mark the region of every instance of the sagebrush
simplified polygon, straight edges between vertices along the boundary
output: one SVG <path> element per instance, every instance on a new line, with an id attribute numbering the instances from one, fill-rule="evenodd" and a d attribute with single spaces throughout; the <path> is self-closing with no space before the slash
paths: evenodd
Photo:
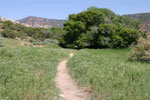
<path id="1" fill-rule="evenodd" d="M 150 62 L 150 37 L 149 36 L 145 38 L 142 38 L 144 37 L 139 38 L 137 45 L 132 45 L 131 48 L 131 52 L 129 56 L 129 59 L 132 60 L 136 60 Z"/>

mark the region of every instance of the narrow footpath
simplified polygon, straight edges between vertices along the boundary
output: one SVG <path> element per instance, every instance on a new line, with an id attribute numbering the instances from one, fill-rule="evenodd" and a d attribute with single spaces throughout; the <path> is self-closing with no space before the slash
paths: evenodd
<path id="1" fill-rule="evenodd" d="M 60 100 L 91 100 L 87 98 L 89 98 L 89 93 L 86 92 L 78 87 L 76 83 L 69 74 L 69 72 L 67 68 L 67 64 L 68 60 L 66 59 L 62 61 L 61 61 L 57 68 L 57 73 L 55 81 L 56 83 L 57 88 L 60 89 L 60 98 L 61 96 Z M 70 53 L 70 58 L 73 57 L 73 53 Z"/>

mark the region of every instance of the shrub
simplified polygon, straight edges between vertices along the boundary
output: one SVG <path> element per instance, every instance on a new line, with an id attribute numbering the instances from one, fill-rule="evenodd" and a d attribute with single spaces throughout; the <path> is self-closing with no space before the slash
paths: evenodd
<path id="1" fill-rule="evenodd" d="M 17 34 L 9 28 L 5 28 L 7 29 L 3 29 L 5 30 L 1 32 L 1 35 L 4 37 L 11 38 L 15 38 Z"/>
<path id="2" fill-rule="evenodd" d="M 61 40 L 64 34 L 64 31 L 62 27 L 53 27 L 49 29 L 48 28 L 49 32 L 47 32 L 48 34 L 47 33 L 48 37 L 49 38 L 56 39 L 57 40 Z M 45 30 L 46 32 L 46 29 Z"/>
<path id="3" fill-rule="evenodd" d="M 0 47 L 3 47 L 2 40 L 0 40 Z"/>
<path id="4" fill-rule="evenodd" d="M 136 60 L 141 61 L 150 62 L 150 37 L 145 38 L 141 37 L 140 37 L 138 41 L 138 44 L 136 45 L 132 45 L 131 48 L 131 52 L 129 56 L 129 59 L 132 60 Z"/>
<path id="5" fill-rule="evenodd" d="M 3 47 L 1 36 L 0 34 L 0 47 Z"/>
<path id="6" fill-rule="evenodd" d="M 34 40 L 36 39 L 32 40 L 28 40 L 35 45 L 41 45 L 52 44 L 50 43 L 55 44 L 59 44 L 59 41 L 55 39 L 45 39 L 44 41 L 38 40 Z"/>

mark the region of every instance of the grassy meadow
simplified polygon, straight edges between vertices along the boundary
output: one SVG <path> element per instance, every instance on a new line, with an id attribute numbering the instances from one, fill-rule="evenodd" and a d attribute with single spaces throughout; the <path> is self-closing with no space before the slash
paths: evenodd
<path id="1" fill-rule="evenodd" d="M 16 40 L 3 38 L 3 43 L 4 47 L 0 48 L 0 100 L 57 100 L 58 98 L 58 91 L 56 88 L 53 80 L 54 80 L 56 73 L 56 69 L 58 64 L 61 59 L 66 58 L 68 57 L 69 51 L 67 50 L 61 49 L 60 47 L 56 46 L 53 43 L 52 47 L 54 48 L 49 48 L 51 47 L 50 45 L 42 48 L 35 48 L 31 47 L 23 46 L 20 45 L 22 41 L 20 40 Z"/>
<path id="2" fill-rule="evenodd" d="M 131 51 L 128 49 L 84 49 L 78 51 L 72 50 L 70 51 L 74 52 L 74 57 L 70 59 L 68 63 L 68 67 L 73 78 L 78 82 L 79 86 L 84 87 L 92 91 L 92 100 L 104 100 L 102 99 L 109 100 L 150 100 L 150 68 L 150 64 L 146 63 L 136 62 L 132 62 L 128 60 L 128 53 Z M 0 100 L 59 100 L 59 92 L 55 85 L 54 80 L 56 73 L 56 69 L 59 62 L 64 58 L 68 58 L 70 50 L 61 48 L 57 45 L 51 43 L 43 46 L 43 48 L 35 48 L 28 46 L 24 46 L 20 44 L 26 41 L 11 39 L 3 38 L 3 45 L 5 46 L 0 48 Z"/>
<path id="3" fill-rule="evenodd" d="M 150 100 L 150 64 L 147 63 L 133 62 L 128 61 L 128 57 L 129 49 L 100 49 L 94 50 L 84 49 L 86 50 L 81 50 L 77 52 L 73 58 L 69 60 L 68 67 L 73 78 L 75 78 L 81 87 L 90 87 L 94 94 L 94 96 L 92 100 Z"/>

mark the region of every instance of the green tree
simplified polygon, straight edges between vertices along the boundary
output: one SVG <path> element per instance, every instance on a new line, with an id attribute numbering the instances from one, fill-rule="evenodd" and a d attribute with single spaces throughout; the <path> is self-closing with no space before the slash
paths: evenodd
<path id="1" fill-rule="evenodd" d="M 98 28 L 98 34 L 97 39 L 98 37 L 97 43 L 98 47 L 103 48 L 111 48 L 112 47 L 112 43 L 113 37 L 115 34 L 117 30 L 117 26 L 113 24 L 100 24 Z"/>
<path id="2" fill-rule="evenodd" d="M 105 18 L 104 17 L 105 23 L 110 24 L 112 24 L 114 19 L 115 19 L 116 16 L 114 12 L 106 8 L 101 8 L 91 7 L 86 10 L 92 10 L 102 12 L 104 14 Z"/>
<path id="3" fill-rule="evenodd" d="M 75 44 L 75 40 L 76 42 L 77 40 L 82 33 L 85 33 L 85 24 L 83 22 L 79 21 L 73 22 L 75 21 L 67 21 L 64 25 L 64 30 L 66 31 L 66 35 L 65 33 L 63 40 L 64 39 L 61 44 L 62 46 L 67 47 L 74 48 L 75 46 L 79 46 Z"/>
<path id="4" fill-rule="evenodd" d="M 64 25 L 64 29 L 66 33 L 63 37 L 63 40 L 61 41 L 61 45 L 65 47 L 74 48 L 84 48 L 88 47 L 93 48 L 120 48 L 127 47 L 131 44 L 137 41 L 138 35 L 139 37 L 139 32 L 137 31 L 138 27 L 138 22 L 137 22 L 134 20 L 116 15 L 115 14 L 115 13 L 108 9 L 103 8 L 99 8 L 91 7 L 87 9 L 87 10 L 77 14 L 73 14 L 69 15 L 69 19 L 68 20 Z"/>
<path id="5" fill-rule="evenodd" d="M 102 23 L 104 23 L 104 14 L 102 12 L 95 10 L 86 10 L 88 11 L 84 11 L 76 15 L 74 14 L 69 16 L 69 21 L 76 21 L 74 22 L 79 21 L 80 21 L 84 23 L 86 27 L 86 29 L 88 29 L 92 26 L 97 26 Z"/>
<path id="6" fill-rule="evenodd" d="M 137 21 L 133 19 L 127 17 L 121 16 L 116 16 L 114 20 L 113 19 L 113 23 L 119 24 L 126 27 L 135 29 L 139 29 L 139 25 L 141 24 Z"/>
<path id="7" fill-rule="evenodd" d="M 122 28 L 118 34 L 123 40 L 124 43 L 124 47 L 128 47 L 129 46 L 133 43 L 135 42 L 136 43 L 140 35 L 139 36 L 139 31 L 135 30 L 136 29 L 126 28 Z"/>

